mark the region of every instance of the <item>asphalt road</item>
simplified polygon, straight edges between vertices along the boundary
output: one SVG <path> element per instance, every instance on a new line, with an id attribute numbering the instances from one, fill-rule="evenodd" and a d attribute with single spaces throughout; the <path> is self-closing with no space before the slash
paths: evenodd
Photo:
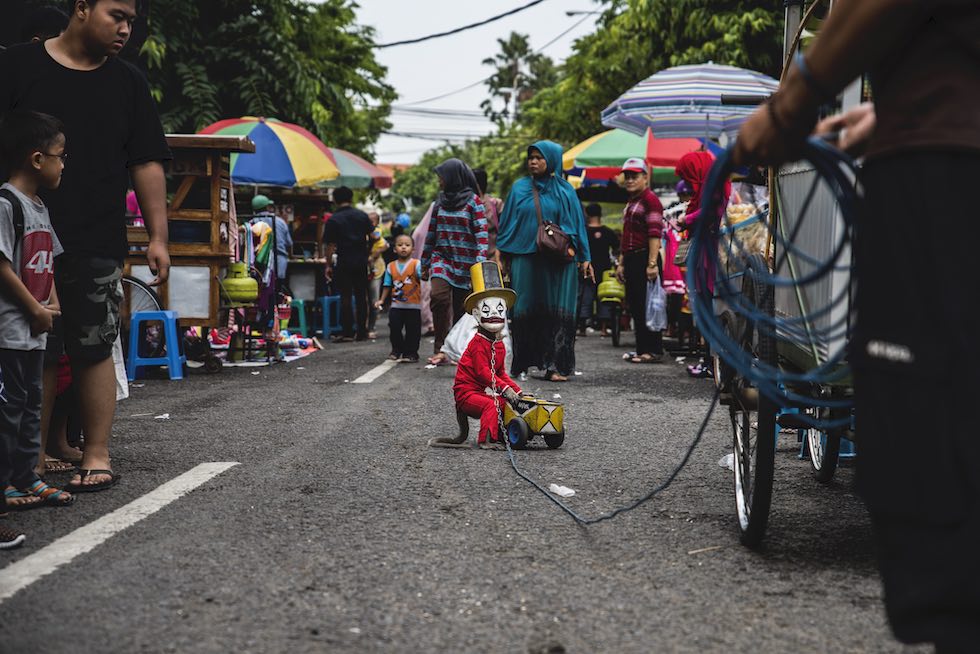
<path id="1" fill-rule="evenodd" d="M 813 481 L 807 462 L 798 460 L 795 435 L 781 438 L 770 527 L 764 549 L 752 552 L 738 544 L 731 474 L 717 463 L 731 448 L 727 415 L 718 411 L 690 464 L 666 492 L 633 512 L 589 528 L 578 526 L 510 470 L 505 452 L 428 449 L 428 437 L 453 434 L 452 369 L 401 364 L 368 385 L 348 383 L 382 362 L 388 346 L 383 337 L 375 343 L 334 345 L 297 362 L 258 369 L 226 369 L 216 376 L 196 372 L 183 382 L 150 379 L 119 406 L 113 448 L 114 467 L 124 478 L 114 490 L 81 496 L 70 509 L 37 509 L 9 519 L 30 535 L 25 548 L 0 554 L 0 566 L 10 566 L 206 461 L 240 463 L 0 602 L 0 652 L 641 652 L 794 651 L 905 652 L 887 631 L 866 514 L 853 489 L 853 470 L 844 468 L 826 488 Z M 710 402 L 710 382 L 689 378 L 677 363 L 627 365 L 606 339 L 589 336 L 577 346 L 580 374 L 564 385 L 531 380 L 525 387 L 565 402 L 568 435 L 562 449 L 520 452 L 519 463 L 542 482 L 563 484 L 577 491 L 568 503 L 589 516 L 614 508 L 641 494 L 668 474 L 685 451 Z"/>

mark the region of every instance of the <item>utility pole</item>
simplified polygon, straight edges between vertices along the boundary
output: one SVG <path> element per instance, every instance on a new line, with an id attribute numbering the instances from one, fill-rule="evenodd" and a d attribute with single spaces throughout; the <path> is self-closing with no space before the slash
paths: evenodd
<path id="1" fill-rule="evenodd" d="M 512 126 L 516 120 L 516 114 L 518 105 L 520 68 L 520 59 L 515 57 L 514 66 L 514 72 L 511 96 L 512 109 L 509 110 L 509 122 Z"/>

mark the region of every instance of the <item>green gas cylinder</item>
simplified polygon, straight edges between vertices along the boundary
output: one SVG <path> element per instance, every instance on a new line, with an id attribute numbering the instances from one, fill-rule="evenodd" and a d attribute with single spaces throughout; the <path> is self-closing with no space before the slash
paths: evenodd
<path id="1" fill-rule="evenodd" d="M 599 301 L 621 301 L 625 299 L 625 287 L 615 276 L 615 270 L 611 269 L 603 272 L 602 279 L 598 286 L 597 292 Z"/>
<path id="2" fill-rule="evenodd" d="M 259 290 L 258 283 L 255 279 L 248 275 L 246 264 L 242 262 L 229 263 L 227 274 L 221 285 L 223 295 L 228 301 L 239 303 L 251 303 L 257 299 Z"/>

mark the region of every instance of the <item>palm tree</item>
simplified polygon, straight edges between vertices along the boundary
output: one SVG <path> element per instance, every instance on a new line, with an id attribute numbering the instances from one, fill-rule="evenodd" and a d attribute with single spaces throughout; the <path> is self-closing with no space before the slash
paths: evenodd
<path id="1" fill-rule="evenodd" d="M 549 57 L 536 53 L 531 50 L 527 35 L 512 32 L 507 39 L 497 39 L 501 49 L 497 55 L 483 60 L 482 64 L 495 67 L 495 71 L 486 82 L 491 95 L 479 105 L 490 119 L 501 124 L 509 120 L 513 121 L 519 113 L 520 105 L 532 97 L 537 90 L 550 86 L 557 82 L 558 72 L 554 63 Z M 503 101 L 503 109 L 498 111 L 495 106 L 498 99 Z M 510 105 L 515 99 L 514 106 Z"/>

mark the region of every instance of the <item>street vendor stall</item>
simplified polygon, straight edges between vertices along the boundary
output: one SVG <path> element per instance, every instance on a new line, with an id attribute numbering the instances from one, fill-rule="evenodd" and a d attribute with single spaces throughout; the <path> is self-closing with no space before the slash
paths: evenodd
<path id="1" fill-rule="evenodd" d="M 170 235 L 171 270 L 169 280 L 155 289 L 164 307 L 178 313 L 180 327 L 216 325 L 219 319 L 220 300 L 218 280 L 232 257 L 233 243 L 237 229 L 232 208 L 233 197 L 229 169 L 230 153 L 254 152 L 256 146 L 245 136 L 168 135 L 167 140 L 174 156 L 168 168 L 168 216 Z M 150 239 L 144 226 L 132 225 L 127 228 L 130 254 L 125 263 L 125 273 L 145 282 L 153 279 L 143 254 Z"/>
<path id="2" fill-rule="evenodd" d="M 274 203 L 278 214 L 289 226 L 292 234 L 293 244 L 286 270 L 286 284 L 293 298 L 303 300 L 310 303 L 327 294 L 325 275 L 326 261 L 323 256 L 323 236 L 325 219 L 332 207 L 329 192 L 319 189 L 302 190 L 298 189 L 262 189 Z"/>

